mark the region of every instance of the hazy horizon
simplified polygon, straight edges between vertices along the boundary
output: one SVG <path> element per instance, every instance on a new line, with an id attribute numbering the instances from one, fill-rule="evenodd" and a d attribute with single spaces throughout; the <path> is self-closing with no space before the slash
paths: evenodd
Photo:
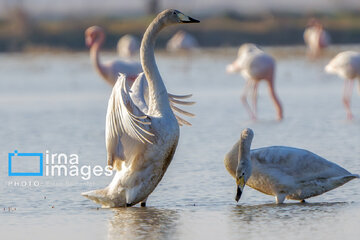
<path id="1" fill-rule="evenodd" d="M 360 0 L 304 0 L 300 1 L 292 0 L 253 0 L 252 2 L 235 0 L 223 0 L 220 2 L 216 0 L 184 0 L 180 2 L 173 0 L 161 0 L 159 9 L 173 8 L 192 13 L 194 12 L 198 13 L 217 12 L 228 10 L 232 10 L 244 13 L 254 13 L 272 10 L 299 12 L 333 12 L 339 10 L 360 10 Z M 7 10 L 17 5 L 21 5 L 30 13 L 38 16 L 53 15 L 84 15 L 88 14 L 93 15 L 122 15 L 141 14 L 145 12 L 145 2 L 148 0 L 132 0 L 131 2 L 123 0 L 102 0 L 100 4 L 98 0 L 66 0 L 60 1 L 36 0 L 0 0 L 0 14 L 5 14 Z"/>

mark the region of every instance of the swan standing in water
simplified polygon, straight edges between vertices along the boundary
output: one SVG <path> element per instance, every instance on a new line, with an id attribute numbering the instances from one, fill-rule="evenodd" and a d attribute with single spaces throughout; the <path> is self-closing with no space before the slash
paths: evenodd
<path id="1" fill-rule="evenodd" d="M 107 83 L 113 87 L 117 81 L 119 74 L 120 73 L 124 74 L 128 80 L 128 84 L 131 86 L 140 73 L 144 72 L 143 71 L 141 63 L 133 61 L 123 61 L 119 60 L 111 61 L 103 63 L 100 61 L 99 52 L 102 45 L 105 39 L 105 33 L 102 27 L 97 26 L 93 26 L 88 28 L 85 32 L 86 45 L 90 48 L 90 57 L 93 64 L 95 68 L 99 74 Z M 192 96 L 192 94 L 184 95 L 175 95 L 169 93 L 168 95 L 171 107 L 173 111 L 191 117 L 195 116 L 194 115 L 175 106 L 176 104 L 183 105 L 191 105 L 196 102 L 190 102 L 179 100 L 188 98 Z M 141 77 L 138 84 L 142 86 L 141 87 L 146 103 L 148 103 L 148 88 L 147 81 Z M 191 125 L 190 123 L 178 115 L 175 115 L 178 121 L 180 126 L 187 125 Z M 137 86 L 134 90 L 139 88 Z"/>
<path id="2" fill-rule="evenodd" d="M 359 175 L 352 174 L 340 166 L 306 150 L 280 146 L 267 147 L 253 150 L 250 151 L 251 143 L 254 135 L 252 129 L 243 129 L 240 139 L 226 156 L 224 162 L 225 166 L 228 171 L 236 180 L 237 187 L 236 202 L 240 199 L 245 184 L 265 194 L 272 195 L 276 197 L 276 203 L 283 203 L 285 199 L 299 200 L 303 201 L 308 198 L 316 196 L 338 187 L 355 178 L 359 178 Z"/>
<path id="3" fill-rule="evenodd" d="M 261 80 L 265 80 L 268 84 L 270 96 L 275 106 L 277 113 L 277 119 L 280 120 L 283 118 L 283 113 L 281 104 L 275 92 L 274 85 L 275 60 L 270 56 L 253 44 L 243 44 L 239 49 L 237 58 L 232 64 L 228 65 L 226 69 L 228 73 L 241 72 L 246 81 L 246 85 L 243 91 L 242 98 L 241 98 L 244 106 L 253 120 L 257 119 L 257 93 L 258 85 Z M 247 95 L 249 88 L 252 92 L 252 98 L 253 108 L 252 110 L 247 101 Z"/>
<path id="4" fill-rule="evenodd" d="M 323 26 L 318 19 L 312 19 L 310 20 L 309 21 L 308 26 L 305 30 L 303 35 L 304 41 L 307 47 L 307 53 L 308 57 L 313 58 L 314 58 L 318 57 L 321 53 L 321 51 L 325 49 L 330 43 L 330 38 L 329 34 L 325 31 Z"/>
<path id="5" fill-rule="evenodd" d="M 352 92 L 354 81 L 356 78 L 359 80 L 358 85 L 358 90 L 360 95 L 360 53 L 353 51 L 344 51 L 335 56 L 327 65 L 325 68 L 325 71 L 332 74 L 336 74 L 341 77 L 345 79 L 344 86 L 343 101 L 345 109 L 347 113 L 347 117 L 350 121 L 353 117 L 350 106 L 350 103 Z"/>
<path id="6" fill-rule="evenodd" d="M 174 155 L 179 137 L 179 126 L 175 116 L 170 106 L 167 91 L 156 65 L 154 53 L 155 40 L 159 32 L 166 26 L 179 23 L 195 23 L 199 21 L 187 16 L 176 10 L 169 9 L 160 13 L 147 28 L 141 44 L 140 54 L 141 62 L 144 72 L 135 81 L 131 90 L 127 88 L 125 75 L 120 76 L 113 89 L 109 102 L 106 120 L 106 143 L 108 164 L 117 170 L 112 182 L 104 189 L 83 193 L 84 196 L 106 207 L 119 207 L 130 206 L 140 203 L 145 206 L 147 198 L 155 188 L 162 178 Z M 140 82 L 144 81 L 145 77 L 148 84 L 148 105 L 144 99 Z M 136 86 L 137 90 L 133 91 Z"/>

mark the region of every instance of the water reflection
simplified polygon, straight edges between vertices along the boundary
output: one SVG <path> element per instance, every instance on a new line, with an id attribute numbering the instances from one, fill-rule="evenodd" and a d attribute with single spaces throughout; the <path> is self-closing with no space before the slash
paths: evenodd
<path id="1" fill-rule="evenodd" d="M 323 203 L 297 203 L 275 204 L 249 205 L 240 205 L 236 206 L 231 209 L 232 213 L 232 221 L 246 223 L 250 223 L 254 221 L 261 222 L 272 221 L 277 220 L 281 222 L 281 220 L 292 219 L 292 221 L 296 221 L 297 218 L 305 218 L 309 216 L 313 218 L 317 218 L 330 217 L 336 215 L 338 211 L 342 211 L 344 207 L 349 206 L 349 203 L 343 202 L 333 202 L 331 203 L 325 202 Z"/>
<path id="2" fill-rule="evenodd" d="M 172 210 L 151 208 L 139 208 L 133 207 L 131 208 L 124 208 L 114 209 L 114 214 L 113 218 L 109 221 L 108 232 L 108 239 L 112 240 L 119 239 L 172 239 L 176 231 L 176 227 L 179 219 L 179 215 L 176 211 Z"/>

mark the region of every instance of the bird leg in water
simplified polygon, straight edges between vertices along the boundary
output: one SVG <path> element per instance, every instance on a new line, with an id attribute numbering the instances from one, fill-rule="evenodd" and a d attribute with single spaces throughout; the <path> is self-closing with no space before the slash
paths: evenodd
<path id="1" fill-rule="evenodd" d="M 257 115 L 257 96 L 258 84 L 259 82 L 255 80 L 254 81 L 252 92 L 252 99 L 253 111 L 255 118 Z"/>
<path id="2" fill-rule="evenodd" d="M 345 109 L 347 113 L 347 118 L 348 120 L 352 120 L 353 117 L 350 106 L 350 101 L 352 93 L 353 84 L 353 80 L 349 79 L 346 79 L 344 83 L 343 104 L 344 102 Z"/>
<path id="3" fill-rule="evenodd" d="M 256 120 L 256 116 L 251 109 L 247 101 L 247 99 L 248 89 L 253 85 L 252 80 L 247 79 L 246 84 L 243 91 L 241 99 L 243 104 L 245 108 L 248 112 L 252 120 Z"/>
<path id="4" fill-rule="evenodd" d="M 273 79 L 272 77 L 268 79 L 266 79 L 268 83 L 269 91 L 270 96 L 273 101 L 275 108 L 277 112 L 278 120 L 282 120 L 283 116 L 283 113 L 281 104 L 275 92 L 273 81 Z"/>

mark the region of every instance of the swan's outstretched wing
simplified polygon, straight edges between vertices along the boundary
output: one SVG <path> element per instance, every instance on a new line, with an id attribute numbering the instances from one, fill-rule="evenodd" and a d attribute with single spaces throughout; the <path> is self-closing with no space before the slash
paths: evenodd
<path id="1" fill-rule="evenodd" d="M 144 73 L 140 73 L 138 77 L 134 82 L 131 88 L 131 92 L 130 94 L 133 101 L 139 108 L 143 113 L 147 114 L 148 108 L 148 86 L 146 78 Z M 192 105 L 196 103 L 192 101 L 183 101 L 183 99 L 191 98 L 192 94 L 184 95 L 176 95 L 168 93 L 168 95 L 170 106 L 180 126 L 187 125 L 192 125 L 187 121 L 178 115 L 182 114 L 189 117 L 194 117 L 195 114 L 186 111 L 176 106 L 177 105 Z"/>
<path id="2" fill-rule="evenodd" d="M 191 126 L 191 123 L 190 123 L 178 115 L 180 114 L 176 114 L 176 112 L 182 114 L 186 116 L 193 117 L 195 116 L 195 114 L 185 111 L 175 106 L 175 104 L 184 105 L 192 105 L 196 103 L 192 101 L 183 101 L 178 99 L 184 99 L 189 98 L 193 95 L 192 94 L 186 95 L 175 95 L 168 93 L 169 100 L 171 109 L 172 109 L 177 120 L 179 125 L 181 126 L 186 125 Z"/>
<path id="3" fill-rule="evenodd" d="M 139 102 L 138 98 L 134 103 L 132 97 L 137 98 L 138 96 L 131 93 L 126 82 L 126 75 L 120 74 L 119 78 L 114 86 L 109 100 L 106 121 L 106 144 L 108 155 L 108 165 L 113 166 L 115 158 L 125 160 L 123 145 L 130 139 L 140 144 L 144 144 L 147 143 L 152 144 L 152 138 L 154 135 L 151 131 L 151 119 L 135 104 Z"/>

